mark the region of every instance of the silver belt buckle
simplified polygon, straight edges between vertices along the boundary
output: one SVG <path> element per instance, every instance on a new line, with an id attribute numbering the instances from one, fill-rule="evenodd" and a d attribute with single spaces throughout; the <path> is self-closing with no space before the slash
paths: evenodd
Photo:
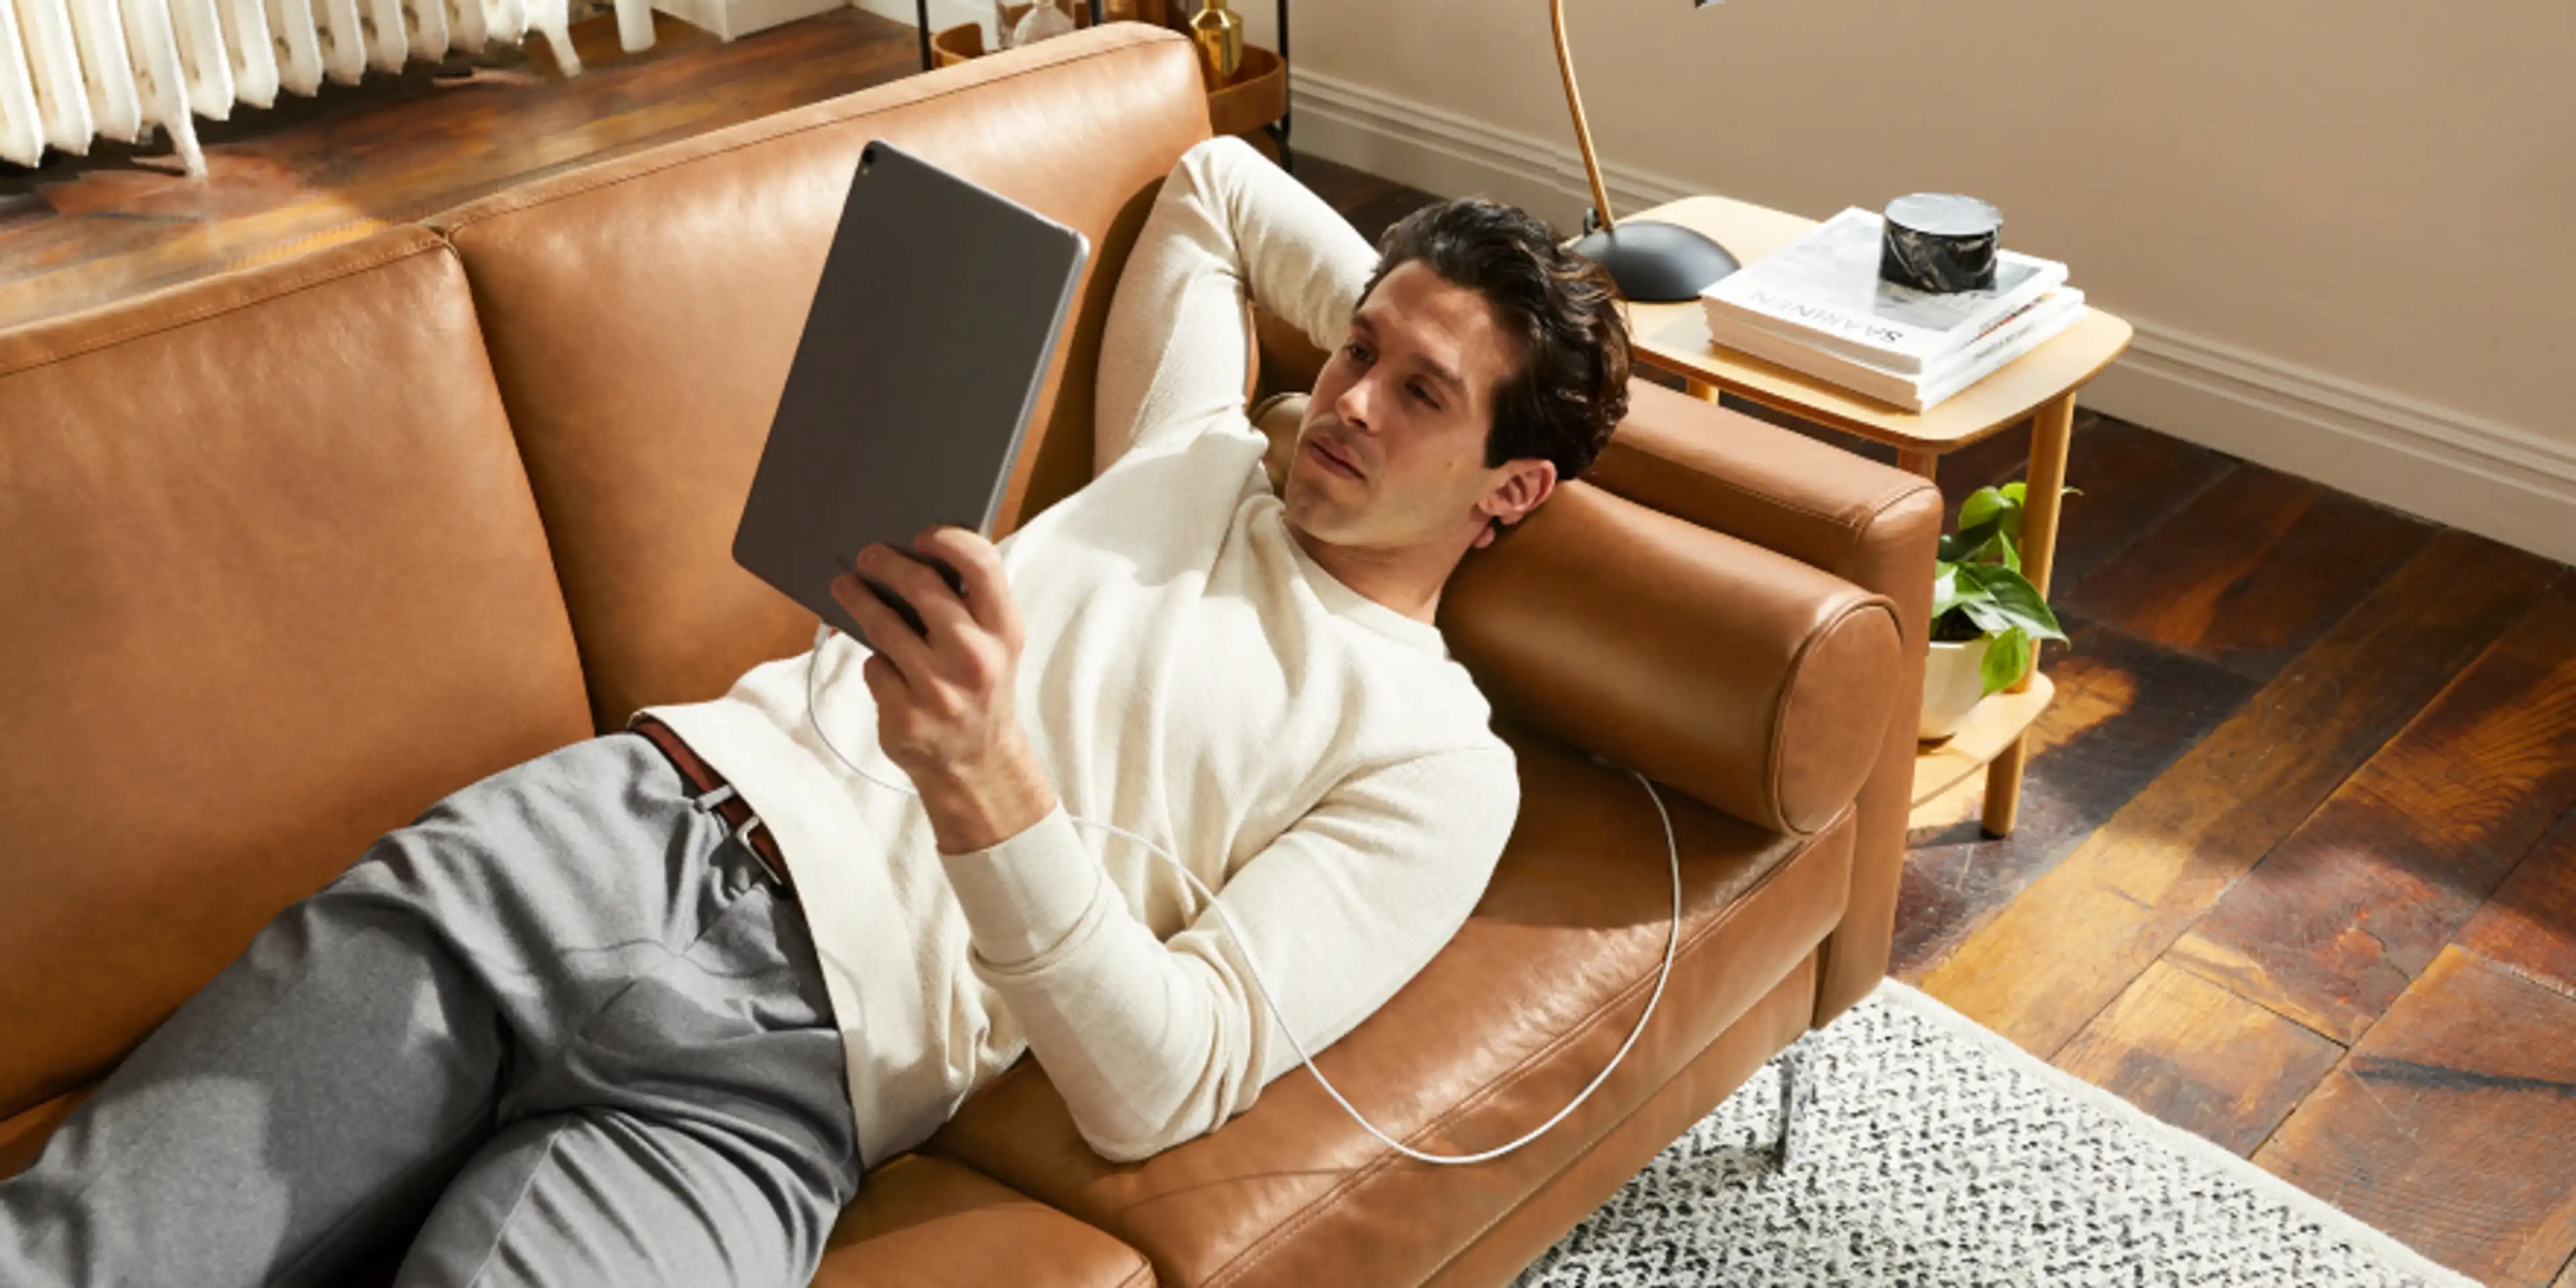
<path id="1" fill-rule="evenodd" d="M 758 849 L 750 844 L 748 838 L 753 829 L 764 825 L 764 820 L 755 814 L 748 817 L 742 825 L 731 832 L 732 839 L 742 849 L 782 892 L 792 892 L 792 886 Z"/>

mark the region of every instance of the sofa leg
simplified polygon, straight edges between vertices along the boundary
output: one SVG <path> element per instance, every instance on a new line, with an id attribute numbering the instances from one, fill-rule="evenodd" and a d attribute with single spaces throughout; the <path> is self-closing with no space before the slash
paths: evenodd
<path id="1" fill-rule="evenodd" d="M 1771 1154 L 1774 1172 L 1785 1172 L 1794 1158 L 1799 1124 L 1812 1093 L 1812 1071 L 1805 1067 L 1806 1055 L 1804 1043 L 1800 1042 L 1784 1050 L 1779 1061 L 1781 1085 L 1776 1140 Z"/>

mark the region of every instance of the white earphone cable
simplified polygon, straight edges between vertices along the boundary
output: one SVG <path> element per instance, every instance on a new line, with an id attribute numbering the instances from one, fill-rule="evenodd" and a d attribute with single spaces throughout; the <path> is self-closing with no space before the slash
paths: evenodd
<path id="1" fill-rule="evenodd" d="M 1178 858 L 1144 836 L 1110 823 L 1068 814 L 1072 822 L 1103 829 L 1135 841 L 1170 864 L 1212 908 L 1242 951 L 1258 991 L 1304 1064 L 1331 1097 L 1370 1135 L 1407 1157 L 1431 1164 L 1464 1165 L 1487 1161 L 1509 1153 L 1538 1138 L 1571 1114 L 1610 1076 L 1642 1034 L 1667 984 L 1677 949 L 1682 906 L 1677 843 L 1669 815 L 1653 784 L 1635 770 L 1626 770 L 1644 786 L 1661 819 L 1667 841 L 1672 875 L 1672 919 L 1661 969 L 1642 1015 L 1606 1066 L 1566 1106 L 1541 1125 L 1512 1142 L 1472 1155 L 1437 1155 L 1418 1151 L 1392 1138 L 1368 1121 L 1322 1074 L 1280 1010 L 1244 938 L 1217 897 Z M 829 625 L 818 627 L 814 649 L 808 658 L 807 694 L 809 726 L 828 751 L 852 772 L 890 790 L 917 796 L 918 792 L 908 785 L 891 782 L 864 769 L 842 752 L 819 723 L 818 676 L 820 651 L 833 632 Z"/>

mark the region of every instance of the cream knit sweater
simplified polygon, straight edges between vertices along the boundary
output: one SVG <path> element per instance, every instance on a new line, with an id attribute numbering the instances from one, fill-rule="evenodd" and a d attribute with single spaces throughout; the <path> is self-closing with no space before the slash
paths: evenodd
<path id="1" fill-rule="evenodd" d="M 1339 343 L 1375 255 L 1344 219 L 1241 141 L 1219 137 L 1187 153 L 1162 191 L 1119 282 L 1103 337 L 1096 479 L 998 544 L 1026 628 L 1017 709 L 1063 806 L 990 850 L 941 856 L 919 801 L 851 774 L 817 739 L 807 720 L 807 668 L 819 668 L 820 720 L 839 748 L 880 778 L 908 781 L 877 747 L 875 705 L 858 673 L 867 650 L 838 633 L 818 651 L 754 667 L 720 700 L 650 708 L 735 785 L 781 844 L 811 926 L 844 1042 L 861 1148 L 871 1166 L 925 1139 L 977 1087 L 1032 1050 L 1094 1150 L 1113 1160 L 1136 1160 L 1216 1128 L 1299 1062 L 1245 969 L 1251 952 L 1300 1040 L 1316 1051 L 1366 1018 L 1444 946 L 1478 900 L 1519 810 L 1515 758 L 1489 728 L 1489 707 L 1433 627 L 1364 598 L 1330 576 L 1292 539 L 1262 461 L 1268 442 L 1245 416 L 1246 290 L 1329 349 Z M 1131 840 L 1071 822 L 1068 812 L 1154 837 L 1212 889 L 1247 939 L 1240 945 L 1168 864 Z"/>

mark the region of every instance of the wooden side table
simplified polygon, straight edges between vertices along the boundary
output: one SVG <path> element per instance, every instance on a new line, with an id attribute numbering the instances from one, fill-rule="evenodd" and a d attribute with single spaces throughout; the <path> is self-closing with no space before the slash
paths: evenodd
<path id="1" fill-rule="evenodd" d="M 1908 412 L 1711 342 L 1699 303 L 1626 305 L 1635 361 L 1681 376 L 1692 394 L 1712 401 L 1727 392 L 1828 427 L 1897 447 L 1900 467 L 1934 478 L 1939 458 L 2030 418 L 2032 442 L 2022 537 L 2024 573 L 2044 596 L 2049 586 L 2077 390 L 2127 347 L 2133 330 L 2124 320 L 2094 308 L 2058 336 L 1924 413 Z M 1983 768 L 1986 776 L 1982 815 L 1987 832 L 2007 836 L 2015 824 L 2029 728 L 2049 703 L 2053 688 L 2033 665 L 2013 686 L 1986 699 L 1957 734 L 1918 753 L 1912 800 L 1918 806 Z M 1679 224 L 1711 236 L 1747 265 L 1805 235 L 1818 221 L 1717 196 L 1696 196 L 1622 217 Z"/>

